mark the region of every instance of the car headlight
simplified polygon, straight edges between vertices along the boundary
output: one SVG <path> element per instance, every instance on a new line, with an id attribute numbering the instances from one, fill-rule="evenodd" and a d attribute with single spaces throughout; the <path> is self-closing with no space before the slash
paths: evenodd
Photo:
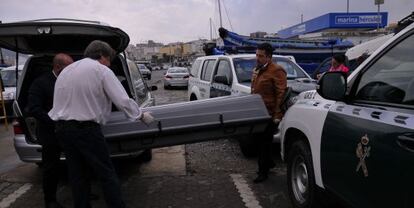
<path id="1" fill-rule="evenodd" d="M 293 105 L 298 101 L 298 96 L 294 96 L 292 97 L 287 101 L 288 103 L 288 107 L 289 107 Z"/>

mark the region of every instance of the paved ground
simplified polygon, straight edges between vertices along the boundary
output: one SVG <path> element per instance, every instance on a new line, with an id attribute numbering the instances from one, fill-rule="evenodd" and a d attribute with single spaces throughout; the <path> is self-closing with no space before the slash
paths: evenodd
<path id="1" fill-rule="evenodd" d="M 114 161 L 122 186 L 123 195 L 129 207 L 181 207 L 291 207 L 287 197 L 286 176 L 286 168 L 280 161 L 277 150 L 274 153 L 274 158 L 278 165 L 271 173 L 269 180 L 261 184 L 253 184 L 252 181 L 256 173 L 256 159 L 245 159 L 241 154 L 237 142 L 233 139 L 229 138 L 220 140 L 208 142 L 157 149 L 153 150 L 153 160 L 147 163 L 143 163 L 137 158 Z M 0 133 L 0 208 L 12 207 L 17 208 L 38 208 L 43 207 L 41 185 L 40 168 L 33 164 L 27 164 L 20 162 L 16 156 L 12 145 L 10 132 L 6 133 Z M 153 72 L 151 83 L 158 86 L 158 90 L 153 92 L 158 104 L 187 101 L 187 91 L 184 89 L 164 90 L 161 80 L 162 71 Z M 58 192 L 58 200 L 67 207 L 72 207 L 72 199 L 64 167 L 59 174 L 63 180 Z M 99 200 L 93 202 L 93 207 L 106 207 L 100 189 L 99 183 L 94 180 L 92 188 L 93 192 L 101 196 Z"/>

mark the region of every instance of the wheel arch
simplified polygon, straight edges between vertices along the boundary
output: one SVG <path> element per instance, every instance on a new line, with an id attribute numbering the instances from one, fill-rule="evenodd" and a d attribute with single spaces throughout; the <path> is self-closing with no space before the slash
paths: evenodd
<path id="1" fill-rule="evenodd" d="M 294 143 L 299 140 L 304 141 L 311 152 L 312 155 L 312 149 L 308 140 L 307 136 L 301 130 L 292 127 L 286 130 L 283 145 L 284 152 L 283 155 L 284 160 L 288 154 L 289 151 L 293 144 Z"/>

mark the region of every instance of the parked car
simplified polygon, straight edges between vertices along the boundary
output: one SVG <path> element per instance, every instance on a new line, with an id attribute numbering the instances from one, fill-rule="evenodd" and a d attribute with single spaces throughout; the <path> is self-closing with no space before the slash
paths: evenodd
<path id="1" fill-rule="evenodd" d="M 238 55 L 224 55 L 199 57 L 194 62 L 190 74 L 188 90 L 188 97 L 190 101 L 205 99 L 222 96 L 235 95 L 250 94 L 251 79 L 254 68 L 256 64 L 256 54 L 240 54 Z M 287 73 L 288 85 L 292 90 L 291 100 L 301 92 L 316 89 L 316 82 L 301 68 L 295 63 L 295 59 L 291 56 L 285 56 L 273 55 L 273 61 L 283 67 Z M 255 140 L 248 136 L 239 138 L 238 140 L 243 154 L 248 157 L 255 156 L 257 151 Z M 277 133 L 274 137 L 274 142 L 278 142 L 281 135 Z"/>
<path id="2" fill-rule="evenodd" d="M 3 95 L 6 112 L 7 117 L 12 117 L 13 115 L 13 111 L 12 106 L 15 99 L 16 91 L 17 80 L 16 79 L 16 66 L 12 66 L 4 68 L 0 71 L 0 73 L 3 87 L 4 87 Z M 20 77 L 24 65 L 19 65 L 18 68 L 18 77 Z"/>
<path id="3" fill-rule="evenodd" d="M 13 109 L 17 117 L 14 123 L 14 145 L 19 158 L 26 162 L 41 162 L 41 148 L 36 137 L 37 121 L 26 111 L 28 90 L 34 80 L 42 74 L 52 69 L 52 62 L 54 54 L 64 51 L 77 60 L 83 58 L 83 51 L 90 42 L 97 39 L 107 42 L 116 51 L 116 55 L 111 64 L 111 69 L 121 82 L 128 94 L 142 107 L 143 111 L 151 111 L 157 121 L 148 126 L 139 121 L 129 121 L 123 113 L 114 108 L 107 123 L 101 126 L 103 134 L 110 150 L 111 157 L 128 157 L 145 154 L 147 159 L 151 159 L 151 155 L 150 148 L 161 147 L 247 134 L 251 132 L 258 133 L 264 131 L 270 119 L 265 110 L 264 104 L 260 97 L 252 95 L 225 99 L 216 99 L 196 102 L 180 103 L 153 107 L 155 101 L 151 94 L 150 90 L 157 90 L 156 85 L 149 89 L 136 64 L 128 60 L 122 55 L 129 42 L 129 36 L 120 29 L 92 21 L 53 19 L 8 23 L 0 23 L 0 47 L 31 55 L 26 62 L 17 86 L 16 100 L 13 104 Z M 243 105 L 234 111 L 233 107 L 236 103 Z"/>
<path id="4" fill-rule="evenodd" d="M 168 89 L 172 87 L 188 87 L 189 72 L 187 68 L 183 67 L 170 67 L 165 74 L 163 80 L 165 90 L 166 89 Z"/>
<path id="5" fill-rule="evenodd" d="M 150 70 L 143 64 L 138 64 L 138 67 L 141 73 L 145 79 L 150 80 L 151 80 L 151 70 Z"/>
<path id="6" fill-rule="evenodd" d="M 350 207 L 414 207 L 413 197 L 414 193 L 412 176 L 414 172 L 414 58 L 414 24 L 411 24 L 382 45 L 347 78 L 341 72 L 328 72 L 320 78 L 318 90 L 301 93 L 298 97 L 297 101 L 286 113 L 280 125 L 281 137 L 281 152 L 282 158 L 287 164 L 287 179 L 289 196 L 294 207 L 319 207 L 320 203 L 328 201 L 326 196 L 331 196 Z"/>

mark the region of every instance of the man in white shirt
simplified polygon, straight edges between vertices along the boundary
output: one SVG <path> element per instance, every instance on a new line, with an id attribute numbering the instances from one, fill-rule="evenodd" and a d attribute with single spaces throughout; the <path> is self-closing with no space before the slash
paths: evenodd
<path id="1" fill-rule="evenodd" d="M 59 76 L 56 82 L 54 94 L 53 107 L 49 113 L 50 118 L 57 122 L 56 127 L 57 136 L 60 140 L 66 156 L 74 201 L 74 207 L 90 207 L 89 197 L 87 170 L 86 166 L 90 166 L 101 181 L 104 195 L 108 207 L 125 207 L 121 194 L 120 186 L 113 165 L 109 156 L 109 151 L 103 135 L 101 131 L 100 125 L 105 124 L 111 112 L 113 102 L 119 110 L 124 112 L 126 116 L 132 120 L 141 120 L 145 123 L 150 123 L 153 119 L 149 113 L 142 113 L 137 103 L 133 100 L 129 98 L 125 90 L 115 75 L 109 67 L 111 62 L 115 55 L 114 51 L 107 43 L 96 40 L 91 42 L 85 50 L 84 54 L 84 58 L 69 65 L 65 69 Z"/>

